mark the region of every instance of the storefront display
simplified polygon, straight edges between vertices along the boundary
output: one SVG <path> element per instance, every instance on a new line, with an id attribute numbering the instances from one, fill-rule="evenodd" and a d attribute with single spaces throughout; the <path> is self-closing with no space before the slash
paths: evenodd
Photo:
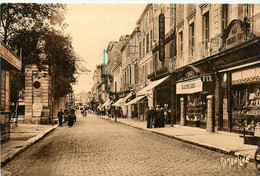
<path id="1" fill-rule="evenodd" d="M 183 98 L 184 101 L 183 106 L 183 111 L 184 111 L 183 115 L 185 119 L 185 125 L 190 126 L 194 126 L 202 128 L 206 128 L 207 124 L 207 96 L 211 94 L 212 94 L 214 86 L 213 81 L 214 81 L 213 76 L 211 73 L 204 72 L 208 69 L 204 69 L 196 67 L 190 66 L 188 66 L 183 70 L 181 80 L 180 78 L 178 82 L 176 85 L 176 94 L 177 94 L 181 95 L 179 99 Z"/>
<path id="2" fill-rule="evenodd" d="M 260 121 L 260 85 L 258 84 L 247 84 L 243 85 L 237 85 L 233 86 L 232 91 L 232 96 L 233 100 L 232 107 L 232 122 L 233 130 L 237 130 L 242 131 L 246 130 L 253 133 L 255 129 L 256 124 Z"/>
<path id="3" fill-rule="evenodd" d="M 189 124 L 189 122 L 194 123 L 195 121 L 196 126 L 205 126 L 207 119 L 206 100 L 206 96 L 198 93 L 196 94 L 188 95 L 187 98 L 187 108 L 186 119 Z"/>

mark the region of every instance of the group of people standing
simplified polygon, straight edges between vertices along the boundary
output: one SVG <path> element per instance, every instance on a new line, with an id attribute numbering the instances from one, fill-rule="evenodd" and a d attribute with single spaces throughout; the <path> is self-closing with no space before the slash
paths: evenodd
<path id="1" fill-rule="evenodd" d="M 59 121 L 59 125 L 61 128 L 63 123 L 63 119 L 64 117 L 64 122 L 68 121 L 68 126 L 70 127 L 74 126 L 73 125 L 76 121 L 76 119 L 75 110 L 69 106 L 69 108 L 63 112 L 61 108 L 57 115 Z"/>
<path id="2" fill-rule="evenodd" d="M 147 115 L 147 128 L 152 128 L 152 127 L 156 128 L 160 127 L 164 127 L 166 122 L 168 122 L 170 117 L 170 111 L 167 104 L 165 104 L 163 108 L 158 105 L 157 104 L 156 108 L 154 107 L 149 107 Z"/>

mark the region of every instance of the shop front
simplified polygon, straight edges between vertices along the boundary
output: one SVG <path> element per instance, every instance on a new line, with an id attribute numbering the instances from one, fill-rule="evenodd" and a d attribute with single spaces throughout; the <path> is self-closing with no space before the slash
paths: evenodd
<path id="1" fill-rule="evenodd" d="M 249 23 L 238 20 L 233 20 L 229 25 L 226 31 L 224 32 L 222 41 L 221 52 L 211 58 L 213 64 L 215 68 L 216 76 L 215 88 L 216 106 L 216 115 L 215 119 L 218 129 L 233 132 L 249 134 L 253 135 L 256 134 L 257 129 L 260 129 L 260 49 L 260 37 L 251 32 Z"/>
<path id="2" fill-rule="evenodd" d="M 236 69 L 228 71 L 225 70 L 221 71 L 222 82 L 221 82 L 223 110 L 223 130 L 229 130 L 233 132 L 244 133 L 254 135 L 255 127 L 259 125 L 260 119 L 260 61 L 257 61 L 250 64 L 241 65 L 239 70 Z"/>
<path id="3" fill-rule="evenodd" d="M 206 128 L 209 120 L 208 117 L 208 112 L 210 108 L 210 112 L 214 111 L 212 102 L 208 108 L 208 101 L 214 101 L 209 98 L 213 93 L 213 87 L 214 83 L 212 73 L 204 73 L 199 69 L 195 67 L 191 66 L 187 66 L 182 73 L 182 77 L 176 83 L 176 92 L 178 99 L 180 107 L 180 125 L 194 126 L 204 128 Z"/>
<path id="4" fill-rule="evenodd" d="M 10 92 L 11 94 L 10 87 L 10 70 L 14 69 L 19 70 L 21 70 L 22 64 L 21 59 L 16 56 L 8 47 L 1 42 L 0 45 L 1 51 L 0 49 L 1 55 L 0 56 L 1 70 L 0 74 L 1 90 L 1 111 L 0 115 L 1 119 L 1 143 L 2 143 L 9 140 L 10 138 L 10 111 Z"/>

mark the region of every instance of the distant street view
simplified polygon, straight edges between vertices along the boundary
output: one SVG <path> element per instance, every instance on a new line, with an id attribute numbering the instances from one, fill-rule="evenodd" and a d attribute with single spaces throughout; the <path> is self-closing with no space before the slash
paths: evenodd
<path id="1" fill-rule="evenodd" d="M 141 175 L 258 175 L 260 170 L 260 4 L 189 4 L 160 3 L 138 4 L 77 4 L 41 3 L 1 3 L 0 45 L 1 73 L 1 175 Z"/>

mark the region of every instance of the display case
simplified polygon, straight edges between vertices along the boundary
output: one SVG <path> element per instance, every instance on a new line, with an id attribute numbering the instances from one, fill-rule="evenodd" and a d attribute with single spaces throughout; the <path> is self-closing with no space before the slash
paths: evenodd
<path id="1" fill-rule="evenodd" d="M 233 100 L 232 105 L 232 124 L 233 130 L 251 134 L 254 134 L 256 124 L 260 121 L 260 87 L 257 85 L 245 85 L 241 86 L 238 86 L 234 87 L 232 96 Z"/>
<path id="2" fill-rule="evenodd" d="M 192 122 L 196 124 L 196 126 L 200 126 L 201 124 L 201 122 L 206 122 L 206 117 L 207 112 L 206 111 L 206 100 L 205 96 L 201 95 L 188 95 L 187 98 L 187 102 L 186 119 L 189 123 L 193 123 Z"/>

